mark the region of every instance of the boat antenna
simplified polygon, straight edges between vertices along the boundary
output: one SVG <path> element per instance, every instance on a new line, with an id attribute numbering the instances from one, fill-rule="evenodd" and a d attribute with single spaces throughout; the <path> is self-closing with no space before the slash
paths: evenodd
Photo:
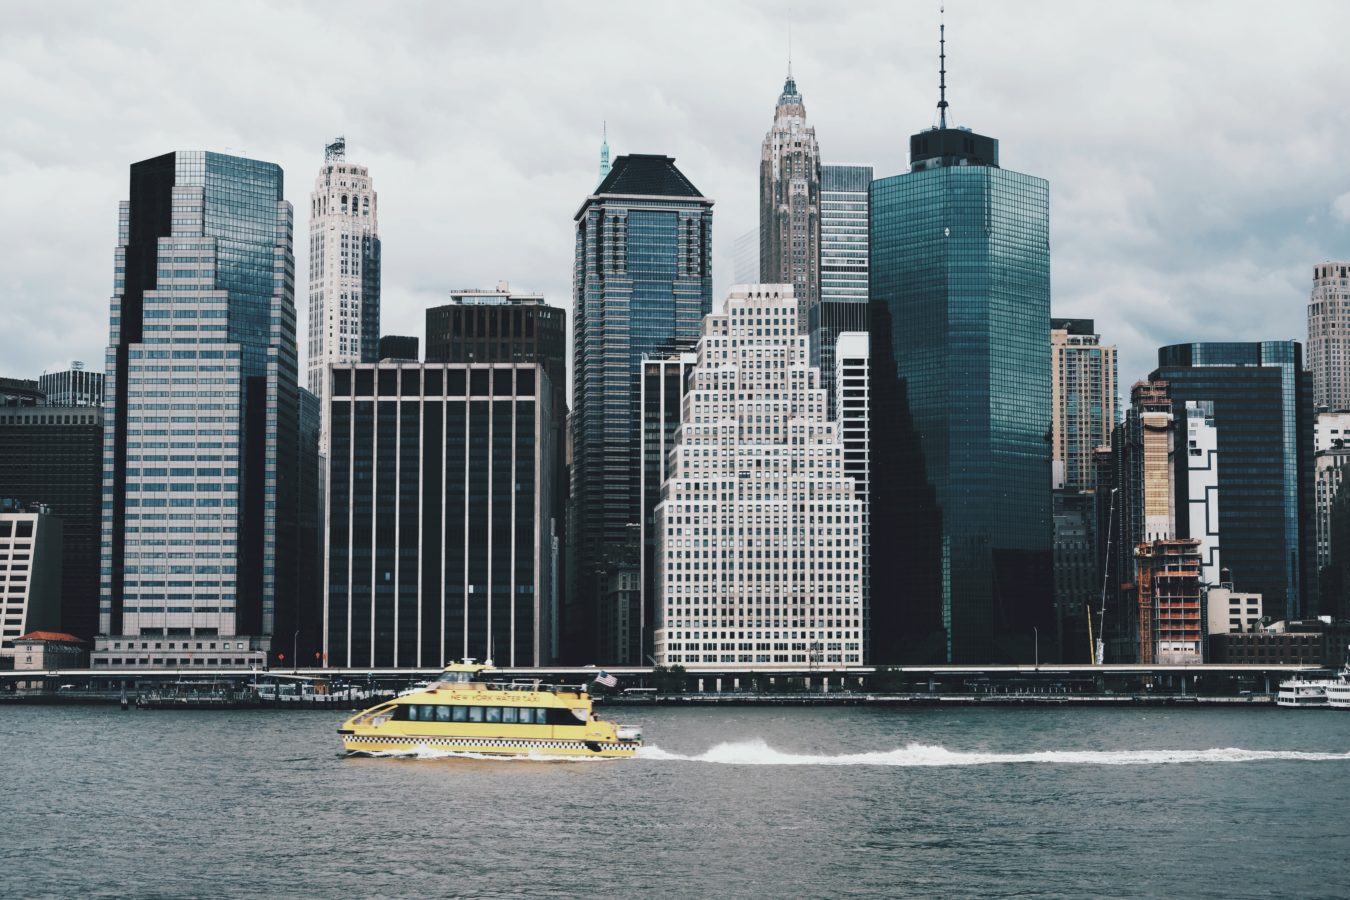
<path id="1" fill-rule="evenodd" d="M 945 6 L 940 6 L 940 98 L 937 105 L 940 115 L 940 129 L 947 129 L 946 112 L 949 105 L 945 98 Z"/>

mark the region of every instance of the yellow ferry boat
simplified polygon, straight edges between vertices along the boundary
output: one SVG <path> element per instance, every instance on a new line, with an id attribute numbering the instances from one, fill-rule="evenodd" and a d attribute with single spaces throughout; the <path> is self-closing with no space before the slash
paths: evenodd
<path id="1" fill-rule="evenodd" d="M 492 679 L 488 674 L 493 668 L 468 662 L 451 664 L 423 690 L 400 696 L 355 715 L 338 729 L 347 752 L 369 754 L 425 749 L 502 756 L 540 755 L 592 758 L 631 757 L 642 744 L 641 731 L 594 717 L 587 687 Z"/>

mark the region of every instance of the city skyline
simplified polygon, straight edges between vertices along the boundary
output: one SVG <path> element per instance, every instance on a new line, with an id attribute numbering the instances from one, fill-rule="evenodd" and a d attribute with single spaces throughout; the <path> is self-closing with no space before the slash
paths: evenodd
<path id="1" fill-rule="evenodd" d="M 706 40 L 705 67 L 685 72 L 674 46 L 624 50 L 617 65 L 635 73 L 622 80 L 568 52 L 573 34 L 621 42 L 632 16 L 612 17 L 607 7 L 559 7 L 520 23 L 510 10 L 428 10 L 395 23 L 391 12 L 349 18 L 367 39 L 409 42 L 407 60 L 378 70 L 359 60 L 338 71 L 310 63 L 322 50 L 318 9 L 271 7 L 277 27 L 257 41 L 259 64 L 222 94 L 209 50 L 202 66 L 184 66 L 171 21 L 146 7 L 123 17 L 139 36 L 125 41 L 100 9 L 73 18 L 55 4 L 19 14 L 0 46 L 20 71 L 46 72 L 43 84 L 20 76 L 0 90 L 20 124 L 0 140 L 0 183 L 19 213 L 5 224 L 7 297 L 0 308 L 0 353 L 15 376 L 98 358 L 105 337 L 109 227 L 102 213 L 125 193 L 125 164 L 176 146 L 200 146 L 268 159 L 297 174 L 287 199 L 303 211 L 304 175 L 314 169 L 314 147 L 337 133 L 347 133 L 354 157 L 379 174 L 391 253 L 385 264 L 385 332 L 417 334 L 426 307 L 442 302 L 450 286 L 509 280 L 561 307 L 569 304 L 569 216 L 594 179 L 604 120 L 613 153 L 668 152 L 719 206 L 713 297 L 725 296 L 732 277 L 732 242 L 757 219 L 755 170 L 766 102 L 786 74 L 786 24 L 768 6 L 702 7 L 703 15 L 643 10 L 647 25 Z M 1339 6 L 1300 6 L 1273 23 L 1255 5 L 1193 6 L 1182 16 L 1164 4 L 1139 4 L 1081 19 L 1063 2 L 1008 9 L 959 5 L 947 10 L 951 118 L 1003 137 L 1009 167 L 1043 174 L 1052 186 L 1053 315 L 1096 318 L 1104 339 L 1120 346 L 1122 387 L 1146 375 L 1156 347 L 1179 341 L 1302 339 L 1312 264 L 1343 257 L 1350 238 L 1350 177 L 1326 176 L 1350 129 L 1335 100 L 1336 20 L 1350 18 Z M 879 178 L 905 171 L 904 136 L 934 123 L 937 9 L 807 5 L 794 11 L 793 69 L 831 162 L 873 165 Z M 453 37 L 419 46 L 416 36 L 443 22 L 465 36 L 507 30 L 508 21 L 554 77 L 527 90 L 504 74 L 484 84 L 475 50 Z M 47 38 L 58 33 L 86 51 L 51 65 Z M 748 50 L 716 52 L 752 31 L 766 38 Z M 228 47 L 235 23 L 203 12 Z M 155 62 L 127 70 L 121 55 L 153 51 Z M 74 141 L 75 130 L 100 135 L 97 153 Z M 542 127 L 552 134 L 547 146 L 525 139 Z M 1159 133 L 1187 133 L 1186 141 L 1158 140 Z M 1019 35 L 1010 51 L 998 35 Z M 321 16 L 340 30 L 344 16 Z M 282 77 L 294 90 L 270 90 Z"/>

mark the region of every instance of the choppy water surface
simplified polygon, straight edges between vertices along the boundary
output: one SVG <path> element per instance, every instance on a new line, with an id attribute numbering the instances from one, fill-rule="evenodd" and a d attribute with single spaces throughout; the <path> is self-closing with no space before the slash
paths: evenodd
<path id="1" fill-rule="evenodd" d="M 451 758 L 429 752 L 406 758 L 343 758 L 334 730 L 341 716 L 323 712 L 125 712 L 112 708 L 0 707 L 0 894 L 7 896 L 390 896 L 573 897 L 1098 896 L 1171 897 L 1346 896 L 1350 883 L 1350 713 L 1322 710 L 623 709 L 615 717 L 644 727 L 649 744 L 635 760 L 569 762 Z"/>

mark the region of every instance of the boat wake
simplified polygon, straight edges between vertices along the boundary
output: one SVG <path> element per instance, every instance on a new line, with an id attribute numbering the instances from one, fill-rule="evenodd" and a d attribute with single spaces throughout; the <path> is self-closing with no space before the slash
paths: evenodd
<path id="1" fill-rule="evenodd" d="M 953 751 L 940 746 L 915 743 L 891 750 L 837 755 L 816 755 L 789 753 L 774 749 L 761 739 L 719 744 L 704 753 L 690 756 L 669 752 L 653 745 L 637 750 L 637 759 L 709 763 L 736 765 L 937 767 L 1043 763 L 1065 765 L 1151 765 L 1197 763 L 1230 763 L 1290 760 L 1321 762 L 1350 762 L 1350 753 L 1337 753 L 1231 748 L 1196 750 L 1121 750 L 1115 751 L 1061 750 L 1015 753 Z"/>

